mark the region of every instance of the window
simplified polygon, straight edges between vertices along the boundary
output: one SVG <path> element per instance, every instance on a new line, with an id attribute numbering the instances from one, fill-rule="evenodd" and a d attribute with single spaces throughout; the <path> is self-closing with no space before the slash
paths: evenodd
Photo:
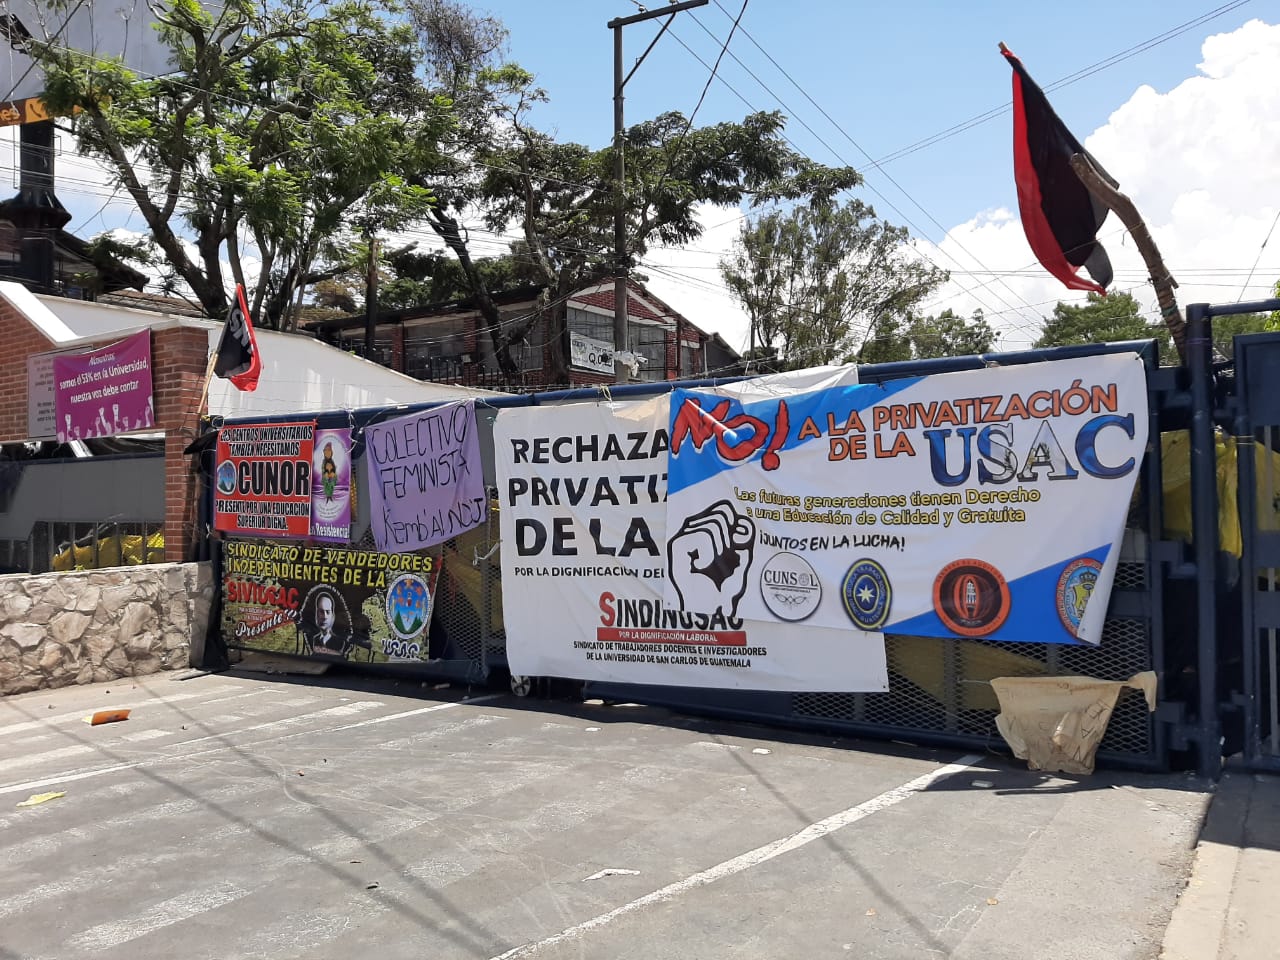
<path id="1" fill-rule="evenodd" d="M 681 344 L 679 370 L 675 372 L 680 377 L 688 378 L 701 377 L 704 372 L 701 348 L 697 345 L 685 342 Z"/>
<path id="2" fill-rule="evenodd" d="M 405 328 L 404 353 L 404 373 L 422 380 L 435 381 L 461 378 L 467 352 L 467 321 L 460 319 L 448 319 Z"/>
<path id="3" fill-rule="evenodd" d="M 569 332 L 576 333 L 614 346 L 614 317 L 610 315 L 590 312 L 570 307 L 567 311 L 567 320 Z"/>
<path id="4" fill-rule="evenodd" d="M 644 381 L 660 381 L 666 379 L 666 351 L 668 332 L 664 327 L 651 324 L 644 324 L 634 321 L 629 321 L 628 330 L 631 350 L 645 359 L 645 363 L 641 364 L 635 378 Z"/>

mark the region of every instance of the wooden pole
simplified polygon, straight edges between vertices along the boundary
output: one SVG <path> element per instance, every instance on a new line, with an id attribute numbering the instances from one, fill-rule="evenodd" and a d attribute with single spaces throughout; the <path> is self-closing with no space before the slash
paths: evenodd
<path id="1" fill-rule="evenodd" d="M 1072 155 L 1071 165 L 1091 194 L 1117 215 L 1132 237 L 1148 269 L 1150 281 L 1155 290 L 1163 319 L 1169 331 L 1181 363 L 1186 364 L 1186 324 L 1178 307 L 1174 291 L 1178 285 L 1165 266 L 1161 255 L 1143 220 L 1131 200 L 1105 179 L 1084 153 Z"/>

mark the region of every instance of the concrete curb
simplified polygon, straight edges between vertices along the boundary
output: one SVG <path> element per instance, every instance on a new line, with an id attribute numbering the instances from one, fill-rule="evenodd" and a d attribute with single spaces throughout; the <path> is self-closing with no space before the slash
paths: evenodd
<path id="1" fill-rule="evenodd" d="M 1232 789 L 1227 774 L 1208 808 L 1187 885 L 1177 901 L 1166 932 L 1160 960 L 1214 960 L 1221 952 L 1233 884 L 1238 868 L 1248 801 L 1247 790 Z M 1235 843 L 1210 841 L 1207 836 L 1237 839 Z"/>
<path id="2" fill-rule="evenodd" d="M 1188 885 L 1176 905 L 1166 932 L 1161 960 L 1257 960 L 1280 957 L 1280 912 L 1275 909 L 1274 891 L 1280 888 L 1280 778 L 1237 771 L 1224 774 L 1204 821 Z"/>

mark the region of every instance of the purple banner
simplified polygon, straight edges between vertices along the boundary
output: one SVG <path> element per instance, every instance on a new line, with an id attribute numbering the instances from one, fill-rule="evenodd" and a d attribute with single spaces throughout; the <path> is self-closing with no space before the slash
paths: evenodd
<path id="1" fill-rule="evenodd" d="M 54 356 L 53 362 L 57 440 L 66 442 L 150 429 L 155 426 L 151 361 L 150 330 L 89 352 Z"/>
<path id="2" fill-rule="evenodd" d="M 346 429 L 315 430 L 312 476 L 311 540 L 340 543 L 349 543 L 352 514 L 352 498 L 350 442 L 350 431 Z"/>
<path id="3" fill-rule="evenodd" d="M 372 529 L 379 552 L 404 553 L 441 543 L 485 521 L 487 510 L 474 401 L 468 400 L 366 427 L 365 432 Z"/>

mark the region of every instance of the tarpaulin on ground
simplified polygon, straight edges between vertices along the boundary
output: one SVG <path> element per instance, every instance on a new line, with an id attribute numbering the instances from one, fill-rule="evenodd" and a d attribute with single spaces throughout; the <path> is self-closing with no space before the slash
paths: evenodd
<path id="1" fill-rule="evenodd" d="M 787 397 L 742 401 L 681 389 L 672 393 L 667 514 L 669 577 L 663 599 L 667 610 L 701 610 L 731 594 L 744 621 L 794 622 L 797 635 L 813 627 L 1047 643 L 1099 643 L 1121 538 L 1148 433 L 1145 369 L 1138 355 L 1125 353 L 959 372 L 818 390 Z"/>
<path id="2" fill-rule="evenodd" d="M 734 582 L 700 609 L 673 607 L 663 601 L 663 584 L 668 574 L 666 496 L 668 397 L 633 403 L 588 403 L 501 410 L 493 426 L 501 511 L 503 601 L 508 660 L 512 673 L 623 682 L 703 687 L 803 691 L 882 691 L 888 688 L 883 637 L 849 627 L 797 629 L 794 617 L 752 621 L 743 618 L 740 606 L 744 592 L 771 589 L 755 570 L 748 585 L 745 567 L 726 573 Z M 787 393 L 786 377 L 732 387 L 735 396 L 759 397 Z M 710 519 L 724 538 L 736 535 L 727 516 Z M 793 582 L 795 595 L 822 590 L 817 582 Z"/>

